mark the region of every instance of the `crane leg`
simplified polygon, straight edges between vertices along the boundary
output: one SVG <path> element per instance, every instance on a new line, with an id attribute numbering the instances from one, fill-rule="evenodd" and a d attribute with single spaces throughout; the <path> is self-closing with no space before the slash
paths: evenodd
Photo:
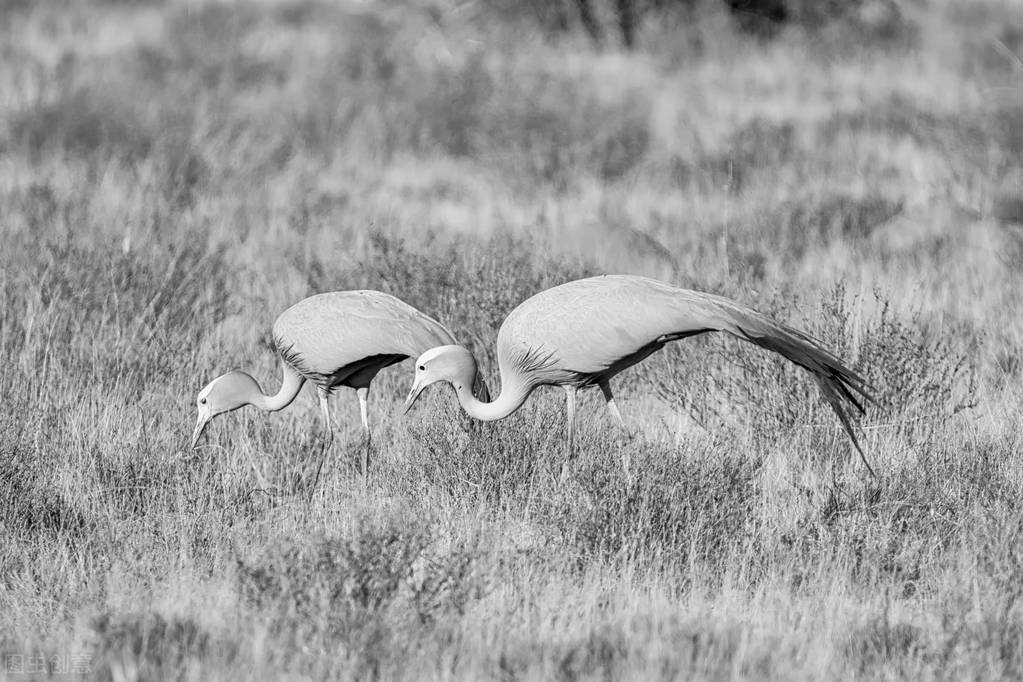
<path id="1" fill-rule="evenodd" d="M 368 417 L 368 401 L 369 387 L 362 387 L 357 389 L 357 394 L 359 399 L 361 416 L 364 431 L 365 441 L 365 447 L 363 453 L 362 464 L 363 486 L 365 488 L 368 475 L 368 470 L 370 457 L 371 439 L 371 432 Z"/>
<path id="2" fill-rule="evenodd" d="M 329 412 L 328 399 L 328 392 L 323 389 L 318 389 L 318 393 L 319 401 L 326 428 L 327 435 L 322 447 L 316 471 L 309 493 L 311 499 L 319 480 L 322 470 L 328 448 L 333 442 L 334 435 Z"/>
<path id="3" fill-rule="evenodd" d="M 604 381 L 598 384 L 601 390 L 605 399 L 608 408 L 618 423 L 628 436 L 629 432 L 619 409 L 615 402 L 609 382 Z"/>
<path id="4" fill-rule="evenodd" d="M 631 433 L 626 425 L 619 409 L 614 399 L 610 385 L 608 381 L 602 381 L 599 385 L 605 399 L 608 408 L 620 426 L 627 440 L 631 440 Z M 631 458 L 627 450 L 622 450 L 622 464 L 626 477 L 630 477 L 631 462 Z"/>
<path id="5" fill-rule="evenodd" d="M 328 399 L 327 391 L 318 390 L 319 401 L 324 421 L 325 426 L 328 436 L 328 440 L 332 442 L 333 438 L 333 433 L 332 424 L 329 412 Z"/>
<path id="6" fill-rule="evenodd" d="M 564 386 L 566 394 L 567 429 L 568 451 L 562 467 L 560 479 L 563 483 L 567 478 L 569 473 L 571 461 L 574 456 L 574 425 L 575 413 L 576 387 L 572 386 Z"/>

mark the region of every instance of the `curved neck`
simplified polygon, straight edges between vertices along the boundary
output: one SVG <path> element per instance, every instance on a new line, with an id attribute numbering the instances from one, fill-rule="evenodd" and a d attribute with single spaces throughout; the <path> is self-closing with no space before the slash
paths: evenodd
<path id="1" fill-rule="evenodd" d="M 280 410 L 288 406 L 297 396 L 305 380 L 306 379 L 287 363 L 282 362 L 282 383 L 277 393 L 271 396 L 265 395 L 260 389 L 260 394 L 250 401 L 251 404 L 262 410 L 271 412 Z"/>
<path id="2" fill-rule="evenodd" d="M 501 377 L 501 391 L 499 396 L 491 402 L 484 402 L 480 400 L 473 394 L 474 372 L 467 377 L 452 383 L 459 401 L 465 411 L 473 418 L 484 421 L 492 421 L 502 419 L 510 415 L 522 405 L 532 391 L 532 387 L 524 386 L 514 378 Z"/>

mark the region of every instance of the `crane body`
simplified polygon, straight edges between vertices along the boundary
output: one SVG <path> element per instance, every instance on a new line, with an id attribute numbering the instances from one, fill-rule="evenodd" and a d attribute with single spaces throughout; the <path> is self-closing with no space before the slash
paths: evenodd
<path id="1" fill-rule="evenodd" d="M 670 342 L 718 330 L 780 354 L 810 372 L 872 474 L 851 426 L 848 408 L 863 411 L 863 400 L 871 400 L 866 382 L 809 336 L 729 299 L 711 294 L 678 288 L 653 279 L 628 275 L 605 275 L 566 283 L 538 293 L 520 304 L 508 316 L 498 332 L 497 349 L 502 391 L 493 402 L 483 403 L 468 392 L 477 364 L 468 349 L 451 345 L 431 349 L 417 359 L 415 380 L 405 404 L 408 411 L 426 386 L 441 380 L 451 383 L 463 408 L 472 416 L 482 420 L 502 419 L 520 407 L 536 387 L 546 385 L 561 386 L 566 392 L 569 450 L 571 457 L 576 391 L 595 386 L 600 388 L 615 419 L 624 426 L 609 383 L 616 374 L 644 360 Z"/>
<path id="2" fill-rule="evenodd" d="M 367 442 L 363 460 L 363 474 L 368 468 L 369 435 L 368 396 L 370 384 L 379 371 L 434 346 L 456 343 L 451 332 L 437 321 L 395 297 L 378 291 L 361 290 L 321 293 L 299 301 L 279 315 L 272 328 L 273 344 L 281 362 L 282 381 L 278 392 L 270 396 L 264 393 L 255 379 L 245 372 L 235 370 L 216 378 L 200 391 L 197 398 L 198 419 L 193 433 L 192 448 L 196 446 L 206 426 L 216 416 L 250 404 L 266 412 L 286 408 L 297 396 L 306 380 L 315 384 L 328 434 L 333 435 L 327 399 L 338 386 L 354 388 L 359 398 L 362 422 Z"/>

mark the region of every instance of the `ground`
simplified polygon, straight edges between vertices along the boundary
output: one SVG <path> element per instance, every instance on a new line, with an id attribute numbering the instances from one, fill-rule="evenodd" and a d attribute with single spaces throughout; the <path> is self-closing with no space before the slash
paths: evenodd
<path id="1" fill-rule="evenodd" d="M 830 23 L 784 26 L 772 36 L 745 35 L 719 2 L 643 16 L 633 52 L 548 28 L 523 3 L 246 1 L 10 1 L 0 15 L 0 641 L 6 676 L 87 671 L 101 679 L 993 679 L 1023 676 L 1023 388 L 1023 9 L 1009 0 L 902 0 L 887 14 L 874 3 Z M 249 408 L 215 419 L 200 450 L 189 450 L 197 390 L 228 368 L 246 368 L 270 391 L 280 379 L 268 338 L 274 316 L 305 294 L 365 287 L 390 292 L 444 321 L 476 354 L 496 394 L 496 328 L 517 302 L 550 285 L 598 272 L 631 272 L 729 296 L 814 335 L 872 383 L 877 400 L 855 428 L 878 477 L 870 477 L 806 374 L 751 345 L 710 335 L 673 345 L 620 376 L 616 392 L 631 434 L 620 433 L 595 391 L 581 396 L 573 475 L 559 485 L 566 435 L 562 392 L 543 389 L 507 421 L 479 425 L 460 413 L 451 391 L 434 386 L 405 418 L 400 407 L 413 375 L 410 361 L 384 370 L 371 391 L 374 463 L 365 491 L 355 466 L 362 441 L 354 391 L 333 399 L 338 437 L 326 452 L 314 394 L 271 416 Z"/>

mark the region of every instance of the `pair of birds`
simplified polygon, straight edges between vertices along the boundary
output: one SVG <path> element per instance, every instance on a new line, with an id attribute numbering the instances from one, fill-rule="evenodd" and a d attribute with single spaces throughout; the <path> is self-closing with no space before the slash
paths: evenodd
<path id="1" fill-rule="evenodd" d="M 367 472 L 369 443 L 368 394 L 371 381 L 381 369 L 410 357 L 417 357 L 414 381 L 405 403 L 406 414 L 427 387 L 442 380 L 451 384 L 462 407 L 473 418 L 488 421 L 502 419 L 520 408 L 535 388 L 545 385 L 560 386 L 566 391 L 569 458 L 572 453 L 576 390 L 599 386 L 613 416 L 624 428 L 624 421 L 614 401 L 610 380 L 619 372 L 642 361 L 669 342 L 718 330 L 778 353 L 808 371 L 835 412 L 868 470 L 873 473 L 854 434 L 848 414 L 850 406 L 864 412 L 862 399 L 871 400 L 866 382 L 807 335 L 727 298 L 672 286 L 652 279 L 626 275 L 606 275 L 569 282 L 538 293 L 515 308 L 501 326 L 496 342 L 502 389 L 494 401 L 481 400 L 476 360 L 441 323 L 394 297 L 377 291 L 334 292 L 310 296 L 284 311 L 273 325 L 273 342 L 280 357 L 283 379 L 277 394 L 267 396 L 253 377 L 243 371 L 232 371 L 213 380 L 197 394 L 198 418 L 192 441 L 193 448 L 213 417 L 249 404 L 268 412 L 283 409 L 294 400 L 306 380 L 315 384 L 327 429 L 332 434 L 327 398 L 338 385 L 357 390 L 367 445 L 363 458 L 363 475 Z"/>

